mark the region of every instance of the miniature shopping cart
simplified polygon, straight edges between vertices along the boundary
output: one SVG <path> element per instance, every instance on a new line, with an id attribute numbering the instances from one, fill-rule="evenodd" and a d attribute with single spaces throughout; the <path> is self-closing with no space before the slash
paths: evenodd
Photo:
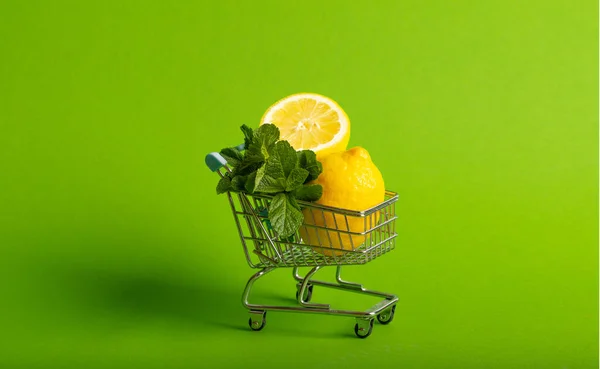
<path id="1" fill-rule="evenodd" d="M 252 330 L 259 331 L 266 325 L 266 311 L 313 313 L 353 317 L 357 320 L 354 329 L 356 335 L 361 338 L 366 338 L 371 334 L 375 318 L 382 324 L 388 324 L 393 320 L 398 299 L 395 295 L 366 289 L 360 284 L 346 281 L 341 278 L 341 266 L 346 265 L 354 265 L 365 264 L 394 249 L 396 235 L 395 222 L 397 218 L 395 211 L 395 204 L 398 198 L 396 193 L 386 191 L 385 200 L 376 206 L 363 211 L 353 211 L 325 206 L 303 201 L 297 201 L 305 215 L 305 222 L 294 236 L 284 239 L 279 237 L 270 225 L 268 211 L 272 196 L 232 192 L 226 192 L 249 267 L 261 269 L 248 280 L 242 298 L 243 305 L 248 309 L 250 314 L 249 325 Z M 297 289 L 296 296 L 297 306 L 260 305 L 249 302 L 250 293 L 255 282 L 276 268 L 292 267 Z M 365 294 L 384 298 L 380 302 L 365 311 L 331 309 L 329 304 L 312 303 L 313 286 L 321 286 Z M 223 177 L 224 171 L 232 171 L 225 160 L 219 153 L 211 153 L 206 156 L 206 163 L 209 168 Z M 311 279 L 316 272 L 326 266 L 336 266 L 336 283 Z M 299 267 L 313 267 L 303 278 L 299 273 Z M 361 221 L 363 225 L 360 232 L 350 225 Z M 322 221 L 306 221 L 307 215 L 313 219 L 322 219 Z M 344 242 L 348 247 L 338 248 Z"/>

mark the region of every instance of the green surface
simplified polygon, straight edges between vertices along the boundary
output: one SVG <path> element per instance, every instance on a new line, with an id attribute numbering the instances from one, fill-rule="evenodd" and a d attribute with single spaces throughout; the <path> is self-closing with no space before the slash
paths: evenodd
<path id="1" fill-rule="evenodd" d="M 1 1 L 0 6 L 0 289 L 0 368 L 366 368 L 597 368 L 598 358 L 598 26 L 596 1 L 379 1 L 371 2 L 298 1 L 173 1 Z M 265 109 L 279 98 L 300 91 L 320 92 L 337 100 L 352 119 L 351 144 L 367 148 L 384 176 L 387 187 L 400 193 L 397 250 L 367 265 L 347 268 L 347 278 L 400 296 L 396 319 L 390 326 L 377 325 L 368 340 L 354 339 L 352 318 L 272 313 L 264 332 L 251 332 L 239 298 L 251 270 L 246 264 L 225 197 L 215 195 L 216 176 L 203 166 L 204 154 L 240 142 L 239 125 L 256 125 Z M 278 270 L 257 289 L 256 301 L 288 302 L 295 292 L 290 270 Z M 372 300 L 315 289 L 314 301 L 367 308 Z"/>

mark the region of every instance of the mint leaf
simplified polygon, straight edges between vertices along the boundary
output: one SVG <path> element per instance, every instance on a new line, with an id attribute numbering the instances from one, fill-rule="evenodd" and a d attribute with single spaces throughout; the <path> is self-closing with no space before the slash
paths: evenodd
<path id="1" fill-rule="evenodd" d="M 255 154 L 251 152 L 246 152 L 243 159 L 235 168 L 235 173 L 242 175 L 248 175 L 257 170 L 264 164 L 264 157 L 260 154 Z"/>
<path id="2" fill-rule="evenodd" d="M 244 139 L 244 145 L 245 149 L 248 149 L 250 146 L 253 140 L 254 134 L 252 128 L 251 128 L 244 124 L 244 125 L 241 126 L 241 129 L 244 134 L 245 138 Z"/>
<path id="3" fill-rule="evenodd" d="M 273 155 L 279 162 L 283 171 L 283 177 L 288 177 L 290 173 L 297 165 L 298 160 L 296 152 L 294 148 L 286 141 L 280 141 L 275 144 Z"/>
<path id="4" fill-rule="evenodd" d="M 278 127 L 272 124 L 263 124 L 254 132 L 253 139 L 249 146 L 250 147 L 245 148 L 254 155 L 262 155 L 263 158 L 266 159 L 271 155 L 275 142 L 279 140 L 280 134 Z"/>
<path id="5" fill-rule="evenodd" d="M 225 158 L 229 165 L 236 167 L 243 159 L 243 157 L 242 153 L 235 148 L 225 148 L 220 151 L 221 155 Z"/>
<path id="6" fill-rule="evenodd" d="M 280 160 L 275 154 L 267 159 L 265 166 L 265 173 L 271 177 L 278 179 L 285 180 L 286 176 Z"/>
<path id="7" fill-rule="evenodd" d="M 230 177 L 226 175 L 227 176 L 222 177 L 218 183 L 216 190 L 217 194 L 219 194 L 227 192 L 231 190 L 232 188 L 231 182 L 231 178 Z"/>
<path id="8" fill-rule="evenodd" d="M 269 206 L 269 216 L 273 229 L 277 232 L 280 237 L 289 237 L 296 233 L 296 232 L 304 220 L 303 214 L 300 212 L 299 207 L 292 194 L 280 193 L 275 195 Z"/>
<path id="9" fill-rule="evenodd" d="M 268 164 L 260 168 L 257 172 L 255 179 L 255 185 L 254 192 L 274 193 L 283 192 L 285 189 L 285 181 L 283 184 L 284 178 L 282 177 L 275 177 L 270 174 L 278 174 L 278 172 L 275 168 L 277 167 L 277 163 L 266 163 Z"/>
<path id="10" fill-rule="evenodd" d="M 300 168 L 294 168 L 290 173 L 286 181 L 286 186 L 285 191 L 292 191 L 298 187 L 302 186 L 309 174 L 307 170 Z"/>
<path id="11" fill-rule="evenodd" d="M 231 180 L 231 186 L 234 191 L 244 191 L 246 182 L 248 176 L 238 175 Z"/>
<path id="12" fill-rule="evenodd" d="M 322 195 L 323 191 L 323 187 L 318 184 L 308 184 L 298 188 L 295 190 L 293 192 L 297 200 L 304 201 L 316 201 L 320 199 Z"/>
<path id="13" fill-rule="evenodd" d="M 254 192 L 271 193 L 271 194 L 276 193 L 282 192 L 286 189 L 279 180 L 265 174 L 260 182 L 255 184 Z"/>
<path id="14" fill-rule="evenodd" d="M 245 185 L 245 190 L 249 193 L 253 193 L 254 191 L 255 183 L 257 174 L 256 170 L 255 172 L 252 172 L 247 178 Z"/>
<path id="15" fill-rule="evenodd" d="M 284 191 L 286 186 L 285 178 L 283 169 L 277 155 L 273 155 L 268 158 L 264 166 L 261 167 L 257 172 L 255 181 L 256 185 L 254 191 L 272 193 Z"/>
<path id="16" fill-rule="evenodd" d="M 300 167 L 305 169 L 310 173 L 306 181 L 307 182 L 314 180 L 319 176 L 322 171 L 322 164 L 316 159 L 316 155 L 313 151 L 309 150 L 302 150 L 297 153 L 298 159 L 298 163 Z"/>

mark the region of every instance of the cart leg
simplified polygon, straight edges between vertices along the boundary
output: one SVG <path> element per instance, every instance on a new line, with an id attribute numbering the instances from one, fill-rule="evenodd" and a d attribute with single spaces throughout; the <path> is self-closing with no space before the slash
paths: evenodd
<path id="1" fill-rule="evenodd" d="M 267 267 L 262 269 L 258 272 L 253 275 L 248 281 L 244 290 L 242 298 L 242 303 L 245 308 L 252 310 L 260 307 L 249 303 L 248 298 L 254 282 L 268 273 L 272 271 L 275 267 Z"/>
<path id="2" fill-rule="evenodd" d="M 299 304 L 305 307 L 311 308 L 324 309 L 329 309 L 330 306 L 328 304 L 310 303 L 307 301 L 311 298 L 308 295 L 310 290 L 312 296 L 312 286 L 309 282 L 311 278 L 321 267 L 320 266 L 316 266 L 312 268 L 302 280 L 297 296 L 297 300 Z M 297 276 L 297 268 L 294 268 L 294 275 Z"/>
<path id="3" fill-rule="evenodd" d="M 294 267 L 292 271 L 292 275 L 294 279 L 298 282 L 296 285 L 297 290 L 296 292 L 296 296 L 297 300 L 300 295 L 301 286 L 304 279 L 299 273 L 299 267 Z M 303 302 L 308 302 L 311 300 L 313 291 L 313 284 L 309 282 L 302 297 Z"/>
<path id="4" fill-rule="evenodd" d="M 259 331 L 263 329 L 266 323 L 266 310 L 264 306 L 257 305 L 249 303 L 248 299 L 253 285 L 255 281 L 262 277 L 274 269 L 274 267 L 267 267 L 254 274 L 248 281 L 245 288 L 242 298 L 242 302 L 243 306 L 249 309 L 250 317 L 248 323 L 251 329 L 255 331 Z"/>
<path id="5" fill-rule="evenodd" d="M 304 278 L 301 276 L 300 275 L 298 271 L 299 271 L 299 267 L 294 267 L 292 271 L 293 277 L 296 281 L 301 282 L 299 283 L 303 282 Z"/>
<path id="6" fill-rule="evenodd" d="M 337 266 L 336 271 L 336 281 L 342 286 L 348 287 L 348 288 L 360 290 L 364 290 L 363 286 L 360 284 L 352 282 L 345 281 L 341 279 L 341 266 Z"/>

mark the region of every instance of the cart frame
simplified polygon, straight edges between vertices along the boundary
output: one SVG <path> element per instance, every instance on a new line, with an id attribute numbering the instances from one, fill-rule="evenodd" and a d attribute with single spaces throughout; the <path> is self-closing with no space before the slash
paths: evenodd
<path id="1" fill-rule="evenodd" d="M 305 216 L 305 222 L 296 234 L 286 239 L 280 238 L 270 225 L 268 214 L 271 196 L 238 192 L 226 192 L 248 264 L 251 268 L 260 269 L 248 280 L 242 296 L 242 304 L 249 312 L 249 325 L 252 330 L 261 330 L 266 325 L 266 311 L 306 313 L 353 317 L 357 320 L 354 329 L 356 335 L 361 338 L 367 338 L 372 332 L 375 318 L 382 324 L 388 324 L 393 320 L 398 299 L 396 295 L 367 289 L 360 284 L 343 280 L 341 276 L 341 266 L 365 264 L 394 249 L 397 235 L 395 225 L 397 217 L 394 209 L 399 195 L 387 190 L 384 201 L 369 209 L 362 211 L 355 211 L 325 206 L 314 203 L 297 201 Z M 248 300 L 255 282 L 275 269 L 284 267 L 291 268 L 297 290 L 296 294 L 297 306 L 267 305 L 252 303 Z M 384 298 L 366 311 L 334 309 L 328 304 L 311 302 L 314 285 Z M 208 167 L 222 178 L 225 171 L 232 171 L 225 159 L 218 153 L 207 154 L 205 161 Z M 335 283 L 314 279 L 315 273 L 327 266 L 336 266 Z M 300 276 L 299 267 L 312 267 L 305 276 Z M 244 149 L 242 144 L 237 149 Z"/>

